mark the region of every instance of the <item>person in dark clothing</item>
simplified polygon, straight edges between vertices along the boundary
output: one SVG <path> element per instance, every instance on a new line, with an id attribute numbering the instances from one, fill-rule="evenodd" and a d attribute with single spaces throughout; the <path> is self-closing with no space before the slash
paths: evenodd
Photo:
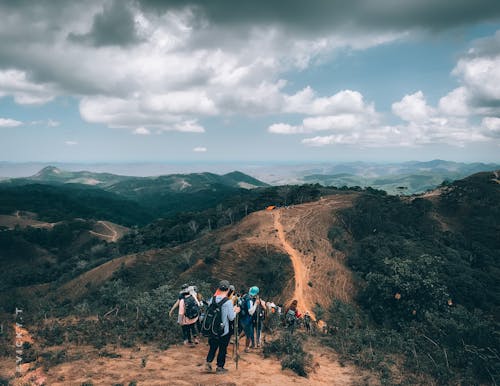
<path id="1" fill-rule="evenodd" d="M 211 372 L 213 368 L 211 364 L 215 357 L 217 352 L 217 364 L 216 373 L 226 373 L 228 370 L 224 368 L 226 359 L 227 349 L 231 337 L 230 330 L 230 321 L 233 321 L 241 309 L 237 306 L 233 306 L 232 301 L 225 301 L 221 308 L 222 323 L 224 328 L 223 334 L 220 338 L 212 337 L 209 338 L 209 351 L 207 355 L 205 367 L 206 371 Z M 218 289 L 215 294 L 215 300 L 217 304 L 227 299 L 230 285 L 227 280 L 222 280 L 219 284 Z M 210 299 L 209 304 L 214 300 Z"/>

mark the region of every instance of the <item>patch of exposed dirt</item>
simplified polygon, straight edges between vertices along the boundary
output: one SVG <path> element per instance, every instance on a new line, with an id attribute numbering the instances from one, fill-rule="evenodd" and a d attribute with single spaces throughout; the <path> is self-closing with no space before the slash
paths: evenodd
<path id="1" fill-rule="evenodd" d="M 89 233 L 105 241 L 110 242 L 116 242 L 131 230 L 126 227 L 107 221 L 97 221 L 95 225 L 93 230 L 89 231 Z"/>
<path id="2" fill-rule="evenodd" d="M 5 227 L 9 229 L 14 229 L 17 225 L 21 228 L 31 227 L 38 228 L 43 228 L 48 229 L 52 228 L 55 224 L 36 220 L 28 217 L 24 217 L 20 215 L 18 210 L 15 215 L 0 215 L 0 226 Z"/>
<path id="3" fill-rule="evenodd" d="M 335 195 L 320 200 L 320 201 L 279 209 L 275 216 L 276 222 L 283 245 L 289 249 L 289 253 L 294 253 L 297 267 L 296 277 L 300 277 L 300 285 L 295 286 L 295 296 L 299 302 L 299 309 L 312 311 L 315 304 L 320 304 L 325 310 L 330 306 L 332 299 L 336 298 L 347 302 L 351 300 L 354 293 L 352 274 L 345 266 L 345 254 L 333 248 L 332 243 L 328 236 L 329 229 L 336 223 L 335 211 L 351 206 L 355 195 Z M 300 305 L 302 299 L 302 309 Z"/>
<path id="4" fill-rule="evenodd" d="M 174 346 L 165 351 L 149 346 L 143 346 L 137 349 L 109 348 L 100 351 L 89 347 L 67 347 L 67 357 L 70 361 L 53 366 L 45 372 L 41 367 L 35 368 L 29 364 L 24 366 L 22 376 L 13 381 L 12 385 L 36 384 L 41 380 L 52 386 L 80 385 L 85 382 L 90 382 L 94 385 L 110 385 L 120 383 L 126 385 L 133 381 L 140 385 L 157 386 L 176 385 L 202 385 L 206 386 L 227 385 L 263 386 L 274 385 L 288 386 L 307 385 L 377 385 L 375 378 L 351 365 L 345 366 L 340 365 L 334 352 L 327 348 L 319 346 L 316 342 L 309 340 L 306 349 L 313 354 L 313 369 L 308 378 L 301 377 L 289 370 L 282 370 L 279 360 L 275 358 L 264 358 L 260 351 L 241 353 L 237 371 L 235 361 L 232 356 L 234 347 L 229 346 L 226 367 L 229 371 L 225 374 L 206 373 L 204 365 L 208 347 L 204 342 L 193 348 L 182 346 Z M 0 358 L 0 367 L 9 377 L 14 375 L 15 368 L 10 367 L 7 358 Z"/>

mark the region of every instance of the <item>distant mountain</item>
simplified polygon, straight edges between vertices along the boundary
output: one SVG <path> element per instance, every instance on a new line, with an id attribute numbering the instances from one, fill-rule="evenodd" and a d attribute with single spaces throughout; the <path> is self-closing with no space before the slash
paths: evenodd
<path id="1" fill-rule="evenodd" d="M 31 177 L 10 179 L 0 182 L 0 214 L 10 215 L 19 210 L 33 212 L 39 214 L 40 218 L 49 221 L 56 221 L 78 217 L 89 219 L 105 219 L 125 225 L 144 224 L 156 218 L 176 213 L 203 210 L 225 204 L 229 198 L 241 195 L 250 194 L 253 189 L 269 186 L 250 176 L 236 171 L 223 175 L 207 173 L 176 174 L 154 177 L 133 177 L 83 171 L 66 171 L 53 166 L 47 166 Z"/>
<path id="2" fill-rule="evenodd" d="M 500 165 L 479 163 L 466 164 L 440 160 L 435 160 L 427 162 L 409 162 L 398 164 L 386 164 L 382 165 L 361 163 L 346 164 L 326 166 L 322 170 L 304 170 L 297 180 L 309 183 L 317 183 L 327 186 L 354 186 L 369 187 L 387 191 L 390 195 L 403 191 L 408 194 L 419 193 L 435 188 L 444 181 L 454 181 L 476 173 L 499 169 Z M 312 171 L 315 173 L 308 174 Z"/>
<path id="3" fill-rule="evenodd" d="M 202 190 L 210 190 L 217 186 L 248 189 L 269 186 L 269 185 L 241 172 L 236 171 L 222 175 L 210 173 L 175 174 L 150 177 L 125 176 L 107 173 L 98 173 L 87 171 L 68 171 L 52 166 L 47 166 L 31 177 L 7 179 L 0 182 L 8 182 L 15 185 L 22 185 L 36 182 L 54 184 L 79 184 L 95 186 L 120 194 L 128 195 L 132 192 L 143 192 L 149 194 L 156 191 L 171 192 L 196 192 Z"/>

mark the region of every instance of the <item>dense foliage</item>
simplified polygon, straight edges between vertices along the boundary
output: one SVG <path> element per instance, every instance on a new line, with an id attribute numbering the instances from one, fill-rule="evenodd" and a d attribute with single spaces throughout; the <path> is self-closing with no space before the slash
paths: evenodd
<path id="1" fill-rule="evenodd" d="M 304 336 L 293 335 L 288 332 L 283 332 L 279 337 L 264 345 L 263 353 L 265 357 L 275 356 L 281 360 L 282 369 L 288 368 L 301 376 L 306 377 L 311 370 L 312 366 L 312 355 L 304 351 L 303 345 L 302 343 L 305 338 Z"/>
<path id="2" fill-rule="evenodd" d="M 40 220 L 51 222 L 66 220 L 72 220 L 76 218 L 93 219 L 104 219 L 126 225 L 145 224 L 155 218 L 151 212 L 145 209 L 135 202 L 121 197 L 113 193 L 107 192 L 99 188 L 76 184 L 56 185 L 36 184 L 20 185 L 0 184 L 0 214 L 11 214 L 18 210 L 35 212 Z"/>
<path id="3" fill-rule="evenodd" d="M 359 305 L 367 312 L 373 325 L 356 310 L 337 304 L 332 312 L 334 325 L 340 326 L 350 319 L 359 320 L 343 327 L 334 346 L 346 347 L 345 339 L 350 341 L 347 345 L 360 345 L 360 355 L 364 355 L 368 344 L 372 350 L 380 349 L 377 355 L 384 351 L 405 355 L 407 367 L 418 372 L 431 374 L 442 384 L 494 382 L 499 373 L 500 338 L 497 333 L 500 302 L 499 282 L 500 270 L 499 225 L 500 207 L 499 186 L 484 174 L 458 182 L 449 187 L 436 204 L 423 199 L 403 199 L 377 194 L 362 195 L 353 208 L 344 211 L 341 218 L 355 242 L 349 254 L 349 264 L 359 276 L 361 287 L 358 297 Z M 391 344 L 387 344 L 385 336 L 395 336 Z"/>

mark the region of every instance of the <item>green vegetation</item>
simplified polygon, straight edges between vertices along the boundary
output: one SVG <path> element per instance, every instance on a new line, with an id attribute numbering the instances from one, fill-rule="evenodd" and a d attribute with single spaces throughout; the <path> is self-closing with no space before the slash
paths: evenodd
<path id="1" fill-rule="evenodd" d="M 424 199 L 402 200 L 395 197 L 370 194 L 361 196 L 355 206 L 343 212 L 342 218 L 354 242 L 348 257 L 349 264 L 360 278 L 360 289 L 357 299 L 361 309 L 337 302 L 333 307 L 331 325 L 341 330 L 328 341 L 348 358 L 367 367 L 378 369 L 388 382 L 396 374 L 391 374 L 392 362 L 402 357 L 406 369 L 416 374 L 429 374 L 441 384 L 463 384 L 494 383 L 500 373 L 500 354 L 499 319 L 500 295 L 498 279 L 500 275 L 499 244 L 500 189 L 486 173 L 454 183 L 435 205 Z M 445 232 L 436 217 L 447 223 Z"/>
<path id="2" fill-rule="evenodd" d="M 119 196 L 113 193 L 107 192 L 99 188 L 76 184 L 56 185 L 31 184 L 18 186 L 4 183 L 0 185 L 0 214 L 11 214 L 18 210 L 34 212 L 38 214 L 38 219 L 43 221 L 54 222 L 78 218 L 89 219 L 104 219 L 124 225 L 145 224 L 155 218 L 152 214 L 137 203 Z"/>
<path id="3" fill-rule="evenodd" d="M 311 354 L 305 352 L 302 345 L 304 338 L 287 332 L 281 334 L 278 338 L 264 345 L 263 351 L 264 357 L 275 356 L 281 360 L 282 369 L 288 368 L 301 376 L 306 377 L 310 371 L 312 366 L 312 358 Z"/>

